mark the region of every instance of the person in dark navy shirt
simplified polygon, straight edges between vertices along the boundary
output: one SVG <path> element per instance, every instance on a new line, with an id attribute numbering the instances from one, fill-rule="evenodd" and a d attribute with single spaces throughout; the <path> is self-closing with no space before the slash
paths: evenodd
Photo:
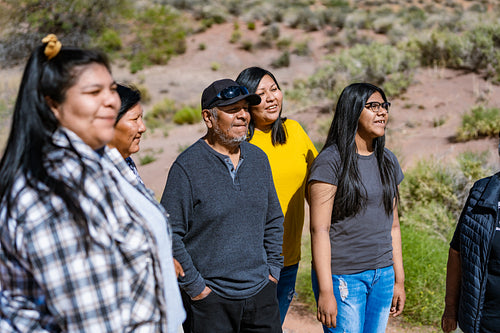
<path id="1" fill-rule="evenodd" d="M 457 324 L 464 333 L 488 333 L 499 332 L 500 322 L 500 223 L 499 219 L 500 203 L 500 172 L 494 175 L 477 181 L 472 188 L 463 210 L 450 246 L 447 269 L 445 308 L 442 318 L 442 328 L 445 333 L 457 329 Z M 500 142 L 498 148 L 500 154 Z"/>

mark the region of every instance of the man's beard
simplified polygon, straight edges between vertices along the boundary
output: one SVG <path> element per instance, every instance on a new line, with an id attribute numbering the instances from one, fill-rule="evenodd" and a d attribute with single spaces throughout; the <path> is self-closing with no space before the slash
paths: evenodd
<path id="1" fill-rule="evenodd" d="M 231 147 L 235 147 L 239 146 L 240 143 L 246 140 L 247 136 L 247 134 L 243 135 L 239 137 L 231 137 L 226 133 L 233 127 L 231 126 L 226 132 L 222 130 L 221 130 L 219 126 L 215 125 L 213 128 L 214 133 L 217 137 L 219 142 L 225 146 Z"/>

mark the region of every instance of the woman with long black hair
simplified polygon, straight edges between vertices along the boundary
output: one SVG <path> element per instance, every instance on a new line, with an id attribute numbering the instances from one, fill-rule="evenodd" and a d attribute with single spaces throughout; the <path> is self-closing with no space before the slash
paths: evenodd
<path id="1" fill-rule="evenodd" d="M 385 132 L 390 106 L 382 89 L 367 83 L 354 83 L 345 88 L 340 96 L 325 145 L 313 164 L 309 179 L 312 255 L 313 259 L 312 282 L 318 307 L 317 318 L 322 322 L 325 332 L 364 332 L 368 333 L 385 332 L 389 312 L 396 316 L 402 312 L 405 303 L 404 278 L 399 220 L 397 210 L 398 186 L 404 177 L 396 157 L 385 147 Z"/>
<path id="2" fill-rule="evenodd" d="M 259 67 L 250 67 L 242 71 L 235 81 L 244 86 L 252 93 L 258 94 L 261 98 L 261 104 L 248 107 L 251 114 L 248 138 L 249 142 L 261 148 L 268 156 L 273 175 L 273 179 L 283 213 L 285 217 L 283 225 L 284 229 L 282 251 L 284 259 L 284 266 L 281 270 L 277 288 L 277 292 L 280 314 L 281 324 L 283 324 L 290 304 L 295 293 L 295 286 L 301 253 L 301 240 L 305 214 L 305 204 L 307 175 L 317 152 L 309 137 L 298 122 L 282 116 L 283 106 L 283 94 L 276 78 L 272 73 Z"/>
<path id="3" fill-rule="evenodd" d="M 158 240 L 155 234 L 156 230 L 164 230 L 167 222 L 163 209 L 142 184 L 138 181 L 117 150 L 111 150 L 105 146 L 112 138 L 120 101 L 107 59 L 101 52 L 61 46 L 55 35 L 48 35 L 32 53 L 26 65 L 15 105 L 11 129 L 6 148 L 0 163 L 0 332 L 129 332 L 137 330 L 143 332 L 168 332 L 166 299 L 163 287 L 165 283 L 173 283 L 161 272 L 165 266 L 173 263 L 158 255 Z M 172 281 L 177 282 L 172 272 Z"/>

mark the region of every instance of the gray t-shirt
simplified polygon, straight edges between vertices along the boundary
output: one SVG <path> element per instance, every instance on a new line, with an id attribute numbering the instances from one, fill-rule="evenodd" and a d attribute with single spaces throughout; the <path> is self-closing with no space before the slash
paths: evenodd
<path id="1" fill-rule="evenodd" d="M 393 222 L 393 215 L 387 216 L 382 202 L 383 192 L 377 161 L 374 153 L 368 156 L 358 155 L 358 166 L 361 180 L 366 190 L 367 198 L 366 207 L 354 216 L 332 223 L 330 231 L 331 257 L 332 274 L 338 275 L 359 273 L 366 270 L 386 267 L 392 265 L 392 243 L 391 230 Z M 321 152 L 312 165 L 308 182 L 317 181 L 338 185 L 337 175 L 341 172 L 340 157 L 336 146 L 332 145 Z M 398 185 L 404 178 L 401 168 L 394 154 L 385 148 L 386 155 L 394 163 L 397 183 Z"/>

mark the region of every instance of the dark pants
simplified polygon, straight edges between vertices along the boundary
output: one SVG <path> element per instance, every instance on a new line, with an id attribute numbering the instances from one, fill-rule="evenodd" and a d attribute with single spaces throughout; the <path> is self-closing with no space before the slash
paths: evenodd
<path id="1" fill-rule="evenodd" d="M 187 313 L 187 317 L 183 327 L 185 333 L 282 333 L 280 321 L 279 309 L 276 294 L 276 284 L 270 281 L 259 293 L 249 298 L 240 300 L 226 299 L 212 292 L 208 296 L 201 300 L 193 301 L 186 293 L 182 292 L 183 303 Z"/>

